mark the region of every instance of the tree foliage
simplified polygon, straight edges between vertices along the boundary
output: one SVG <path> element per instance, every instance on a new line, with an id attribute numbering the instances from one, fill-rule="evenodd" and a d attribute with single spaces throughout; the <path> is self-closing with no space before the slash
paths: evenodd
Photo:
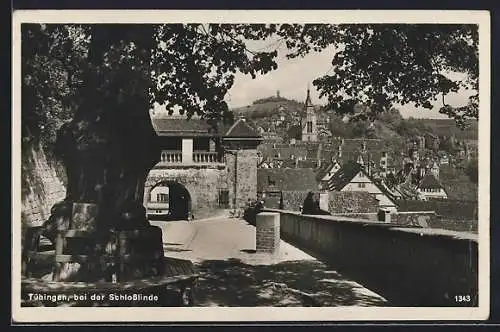
<path id="1" fill-rule="evenodd" d="M 478 29 L 477 25 L 409 24 L 394 25 L 378 24 L 376 25 L 339 25 L 336 30 L 338 51 L 332 58 L 333 72 L 314 81 L 320 92 L 320 96 L 327 96 L 330 106 L 341 111 L 353 109 L 348 105 L 358 102 L 368 106 L 370 111 L 364 117 L 373 118 L 378 114 L 390 109 L 395 104 L 413 104 L 417 107 L 433 108 L 432 102 L 442 100 L 440 112 L 456 119 L 459 125 L 463 125 L 468 118 L 478 119 L 478 93 L 472 96 L 468 104 L 458 108 L 452 107 L 446 103 L 446 95 L 451 92 L 457 92 L 460 88 L 478 90 Z M 448 73 L 457 72 L 466 74 L 466 79 L 453 79 Z"/>
<path id="2" fill-rule="evenodd" d="M 99 50 L 106 56 L 99 66 L 89 66 L 88 42 L 111 34 L 96 34 L 97 25 L 34 25 L 23 25 L 23 124 L 29 135 L 53 138 L 55 128 L 72 117 L 74 110 L 82 101 L 81 85 L 90 72 L 99 72 L 101 78 L 121 76 L 123 80 L 128 76 L 117 72 L 117 68 L 133 68 L 144 65 L 150 70 L 152 82 L 148 87 L 151 106 L 154 102 L 165 105 L 169 113 L 178 109 L 189 116 L 196 114 L 213 121 L 229 115 L 224 97 L 233 85 L 236 71 L 255 77 L 277 68 L 278 50 L 256 51 L 247 48 L 247 41 L 273 38 L 286 45 L 286 58 L 298 58 L 334 45 L 338 51 L 332 56 L 333 72 L 317 79 L 313 82 L 320 92 L 320 96 L 326 96 L 330 107 L 341 113 L 353 112 L 354 105 L 362 103 L 368 110 L 357 115 L 363 119 L 371 119 L 390 110 L 396 103 L 432 108 L 431 102 L 441 99 L 443 104 L 439 111 L 455 118 L 459 124 L 468 118 L 478 118 L 478 94 L 472 97 L 469 104 L 461 108 L 450 107 L 446 102 L 445 95 L 463 88 L 478 90 L 478 27 L 473 25 L 353 24 L 348 25 L 308 24 L 178 24 L 147 26 L 143 25 L 127 26 L 133 32 L 127 43 L 115 43 L 112 48 Z M 152 40 L 149 34 L 153 34 L 150 62 L 146 64 L 138 54 L 145 50 L 140 40 Z M 108 89 L 109 78 L 93 83 L 102 90 Z M 459 72 L 466 75 L 466 79 L 451 79 L 449 72 Z M 110 24 L 104 30 L 112 31 Z"/>
<path id="3" fill-rule="evenodd" d="M 85 60 L 88 42 L 87 36 L 83 34 L 82 27 L 74 25 L 54 25 L 22 24 L 22 31 L 22 108 L 22 135 L 25 142 L 43 143 L 47 147 L 54 143 L 57 129 L 65 122 L 71 119 L 77 106 L 81 101 L 81 96 L 77 93 L 82 83 L 82 76 L 86 66 Z"/>

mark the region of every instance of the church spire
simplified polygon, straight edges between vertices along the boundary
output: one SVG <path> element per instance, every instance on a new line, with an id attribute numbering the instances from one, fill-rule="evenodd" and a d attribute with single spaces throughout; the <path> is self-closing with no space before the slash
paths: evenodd
<path id="1" fill-rule="evenodd" d="M 307 94 L 305 104 L 306 107 L 312 106 L 312 104 L 310 96 L 310 90 L 309 85 L 308 83 Z"/>

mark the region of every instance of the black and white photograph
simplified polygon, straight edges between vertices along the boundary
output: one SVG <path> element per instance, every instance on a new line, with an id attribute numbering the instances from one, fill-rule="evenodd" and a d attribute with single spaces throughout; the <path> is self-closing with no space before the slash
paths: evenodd
<path id="1" fill-rule="evenodd" d="M 15 322 L 153 321 L 158 322 L 235 321 L 484 320 L 489 315 L 490 39 L 489 13 L 485 11 L 167 11 L 24 11 L 13 13 L 12 314 Z"/>

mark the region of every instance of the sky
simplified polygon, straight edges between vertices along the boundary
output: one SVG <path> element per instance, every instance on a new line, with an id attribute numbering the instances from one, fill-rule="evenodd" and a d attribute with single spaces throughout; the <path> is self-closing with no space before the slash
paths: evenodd
<path id="1" fill-rule="evenodd" d="M 278 89 L 281 97 L 301 101 L 305 101 L 307 89 L 310 88 L 311 99 L 313 104 L 318 105 L 326 104 L 326 98 L 319 99 L 319 93 L 312 84 L 313 80 L 332 71 L 331 59 L 335 53 L 334 46 L 327 48 L 320 52 L 313 52 L 304 57 L 293 59 L 285 59 L 286 46 L 278 44 L 275 40 L 270 39 L 262 41 L 246 41 L 247 49 L 254 51 L 272 51 L 278 47 L 277 69 L 264 75 L 258 75 L 253 80 L 250 75 L 245 75 L 238 72 L 235 75 L 234 85 L 229 91 L 225 99 L 230 109 L 251 105 L 255 100 L 272 96 L 276 96 Z M 448 119 L 448 117 L 438 112 L 441 103 L 438 99 L 433 110 L 417 108 L 412 104 L 394 106 L 400 110 L 401 115 L 405 118 L 425 118 Z M 456 93 L 451 93 L 446 96 L 446 102 L 452 106 L 464 106 L 472 92 L 460 91 Z M 156 114 L 163 113 L 163 107 L 158 105 L 154 108 Z"/>
<path id="2" fill-rule="evenodd" d="M 326 74 L 332 70 L 331 60 L 335 52 L 335 48 L 331 47 L 319 52 L 311 53 L 303 58 L 291 59 L 286 59 L 283 54 L 285 52 L 278 52 L 279 56 L 278 61 L 278 69 L 252 79 L 250 75 L 246 75 L 239 73 L 236 74 L 235 81 L 233 86 L 226 97 L 226 101 L 230 109 L 250 105 L 254 100 L 271 96 L 276 96 L 277 91 L 280 90 L 280 96 L 286 98 L 300 101 L 304 101 L 306 97 L 306 92 L 309 85 L 311 92 L 311 97 L 313 104 L 326 104 L 326 98 L 319 100 L 319 93 L 312 84 L 313 80 Z M 429 110 L 422 108 L 417 108 L 410 104 L 404 106 L 400 105 L 396 105 L 403 117 L 426 118 L 449 118 L 438 112 L 441 102 L 437 101 L 435 109 Z M 464 106 L 467 102 L 471 92 L 460 91 L 455 94 L 448 94 L 445 101 L 452 106 Z M 259 47 L 251 48 L 255 45 L 249 45 L 248 49 L 255 50 L 259 50 Z"/>

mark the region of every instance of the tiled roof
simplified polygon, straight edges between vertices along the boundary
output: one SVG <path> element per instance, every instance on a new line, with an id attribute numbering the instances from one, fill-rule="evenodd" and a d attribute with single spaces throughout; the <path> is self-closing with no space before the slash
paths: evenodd
<path id="1" fill-rule="evenodd" d="M 238 119 L 227 131 L 225 134 L 225 137 L 246 138 L 257 138 L 261 137 L 261 136 L 256 129 L 251 126 L 251 124 L 247 123 L 247 121 L 243 119 Z"/>
<path id="2" fill-rule="evenodd" d="M 297 164 L 297 167 L 300 168 L 308 168 L 315 169 L 317 166 L 317 161 L 315 160 L 299 160 Z"/>
<path id="3" fill-rule="evenodd" d="M 215 135 L 215 130 L 205 119 L 188 119 L 184 117 L 168 117 L 166 118 L 153 118 L 152 121 L 153 126 L 158 135 Z M 230 124 L 220 121 L 217 125 L 217 132 L 225 137 L 244 138 L 259 138 L 261 137 L 254 125 L 254 124 L 243 119 L 238 119 L 234 124 Z"/>
<path id="4" fill-rule="evenodd" d="M 333 163 L 331 162 L 329 163 L 324 163 L 320 168 L 316 170 L 316 180 L 319 181 L 324 178 L 333 167 Z"/>
<path id="5" fill-rule="evenodd" d="M 418 195 L 418 194 L 412 186 L 406 183 L 403 183 L 399 185 L 395 188 L 401 193 L 403 199 L 416 199 Z"/>
<path id="6" fill-rule="evenodd" d="M 363 167 L 359 164 L 355 162 L 349 161 L 341 166 L 340 170 L 336 172 L 328 182 L 328 186 L 329 190 L 334 191 L 339 191 L 345 187 L 359 172 L 363 170 Z"/>
<path id="7" fill-rule="evenodd" d="M 442 186 L 432 173 L 428 173 L 423 177 L 418 186 L 418 188 L 423 189 L 429 189 L 442 188 Z"/>
<path id="8" fill-rule="evenodd" d="M 344 151 L 350 151 L 357 150 L 362 148 L 363 142 L 365 143 L 366 149 L 368 151 L 380 150 L 384 148 L 383 147 L 382 140 L 378 139 L 365 139 L 361 138 L 363 139 L 344 139 L 344 143 L 342 147 L 343 152 Z"/>
<path id="9" fill-rule="evenodd" d="M 273 144 L 265 143 L 258 146 L 258 151 L 261 152 L 263 159 L 275 159 L 278 152 L 281 158 L 285 160 L 289 159 L 293 156 L 296 158 L 304 158 L 306 155 L 306 151 L 304 147 L 298 146 L 278 144 Z"/>
<path id="10" fill-rule="evenodd" d="M 257 192 L 270 191 L 302 191 L 317 190 L 317 184 L 313 169 L 307 168 L 291 168 L 269 169 L 264 169 L 262 168 L 257 170 Z"/>
<path id="11" fill-rule="evenodd" d="M 168 132 L 191 133 L 208 133 L 211 127 L 205 120 L 199 119 L 190 119 L 188 120 L 184 118 L 155 118 L 151 121 L 156 132 L 160 135 L 163 133 Z"/>

